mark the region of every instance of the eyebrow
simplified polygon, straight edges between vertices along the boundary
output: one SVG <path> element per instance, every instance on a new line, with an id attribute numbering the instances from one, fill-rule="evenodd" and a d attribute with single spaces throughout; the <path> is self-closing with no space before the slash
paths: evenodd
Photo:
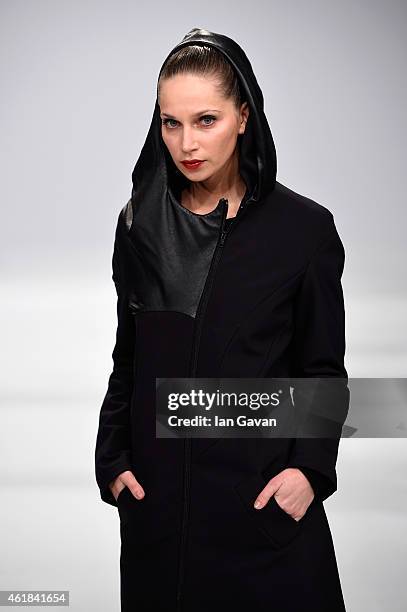
<path id="1" fill-rule="evenodd" d="M 196 117 L 209 112 L 220 112 L 219 110 L 215 109 L 206 109 L 204 110 L 203 110 L 194 114 L 193 116 Z M 163 117 L 164 116 L 170 118 L 175 119 L 175 117 L 169 114 L 165 113 L 161 113 Z"/>

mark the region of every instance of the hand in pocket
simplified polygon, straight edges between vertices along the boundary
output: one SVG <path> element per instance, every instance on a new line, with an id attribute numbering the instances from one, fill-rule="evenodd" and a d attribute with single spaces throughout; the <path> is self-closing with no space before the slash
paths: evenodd
<path id="1" fill-rule="evenodd" d="M 117 503 L 118 497 L 125 487 L 128 487 L 131 492 L 133 496 L 140 500 L 146 495 L 143 488 L 137 480 L 134 475 L 132 471 L 128 470 L 121 473 L 113 480 L 108 484 Z"/>
<path id="2" fill-rule="evenodd" d="M 303 517 L 314 498 L 314 492 L 308 480 L 299 468 L 286 468 L 270 480 L 256 498 L 254 505 L 255 508 L 260 510 L 269 502 L 270 498 L 274 496 L 276 503 L 288 514 L 295 520 L 298 521 Z"/>

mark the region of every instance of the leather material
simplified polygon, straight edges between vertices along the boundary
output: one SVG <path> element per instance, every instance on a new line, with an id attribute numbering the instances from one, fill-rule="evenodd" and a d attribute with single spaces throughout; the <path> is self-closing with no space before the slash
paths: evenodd
<path id="1" fill-rule="evenodd" d="M 159 200 L 152 201 L 150 206 L 135 207 L 133 221 L 129 234 L 129 239 L 134 247 L 130 264 L 134 271 L 134 277 L 137 281 L 137 291 L 131 290 L 129 304 L 131 308 L 146 310 L 176 311 L 195 316 L 213 255 L 220 236 L 227 209 L 225 201 L 220 200 L 216 208 L 208 215 L 197 215 L 184 208 L 169 191 L 164 203 Z"/>

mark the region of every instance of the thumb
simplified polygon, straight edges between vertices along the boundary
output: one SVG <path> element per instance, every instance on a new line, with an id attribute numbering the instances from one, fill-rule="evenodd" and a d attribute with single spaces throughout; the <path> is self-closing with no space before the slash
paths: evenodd
<path id="1" fill-rule="evenodd" d="M 129 488 L 131 492 L 136 498 L 140 499 L 144 497 L 145 493 L 143 488 L 134 475 L 133 472 L 129 471 L 126 475 L 125 483 L 128 488 Z"/>

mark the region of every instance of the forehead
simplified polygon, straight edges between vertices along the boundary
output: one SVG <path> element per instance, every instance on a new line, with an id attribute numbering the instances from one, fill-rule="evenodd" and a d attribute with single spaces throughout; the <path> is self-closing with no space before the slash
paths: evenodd
<path id="1" fill-rule="evenodd" d="M 186 74 L 184 75 L 177 75 L 168 79 L 164 79 L 160 84 L 160 108 L 163 113 L 181 112 L 185 115 L 194 114 L 203 109 L 221 110 L 227 107 L 228 103 L 219 92 L 213 79 L 196 75 Z"/>

